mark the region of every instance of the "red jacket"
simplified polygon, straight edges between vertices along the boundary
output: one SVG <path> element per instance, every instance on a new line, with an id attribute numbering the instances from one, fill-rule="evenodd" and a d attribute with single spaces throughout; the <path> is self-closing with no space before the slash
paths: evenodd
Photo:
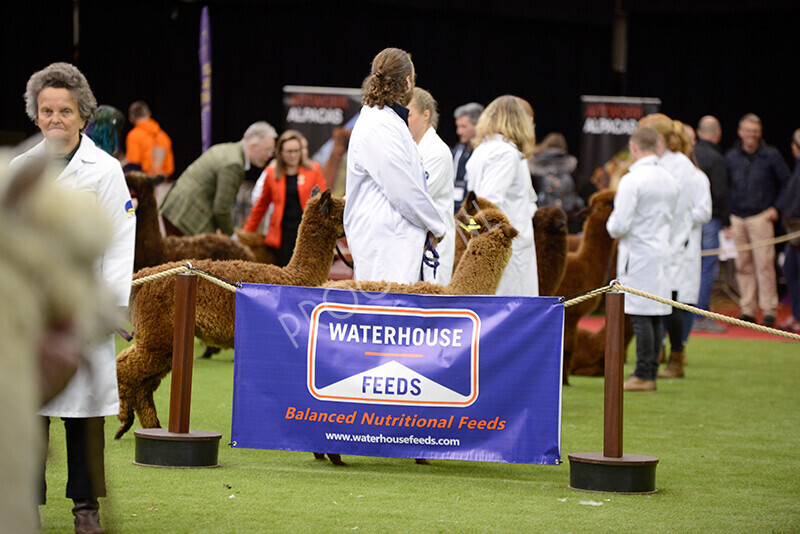
<path id="1" fill-rule="evenodd" d="M 271 202 L 274 207 L 264 242 L 267 246 L 277 249 L 281 247 L 282 231 L 282 223 L 286 200 L 286 177 L 285 173 L 277 180 L 275 176 L 276 168 L 271 166 L 266 169 L 267 173 L 260 198 L 253 207 L 247 221 L 244 226 L 244 231 L 251 232 L 256 232 Z M 297 184 L 298 197 L 303 211 L 315 185 L 319 186 L 321 190 L 326 190 L 326 182 L 320 171 L 316 169 L 309 169 L 301 166 L 298 171 Z"/>

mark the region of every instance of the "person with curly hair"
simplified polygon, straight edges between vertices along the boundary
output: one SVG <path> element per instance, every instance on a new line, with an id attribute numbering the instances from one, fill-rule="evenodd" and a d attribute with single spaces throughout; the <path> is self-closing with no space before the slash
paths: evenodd
<path id="1" fill-rule="evenodd" d="M 409 53 L 396 48 L 386 48 L 373 58 L 371 71 L 362 84 L 362 109 L 352 131 L 348 151 L 344 227 L 354 264 L 355 279 L 404 283 L 420 281 L 426 244 L 431 247 L 445 235 L 445 222 L 427 191 L 425 173 L 417 147 L 408 127 L 408 106 L 415 83 L 415 71 Z"/>
<path id="2" fill-rule="evenodd" d="M 127 307 L 133 270 L 136 224 L 135 213 L 119 161 L 95 145 L 92 139 L 82 133 L 96 111 L 97 103 L 86 78 L 76 67 L 67 63 L 54 63 L 30 76 L 25 93 L 26 112 L 44 135 L 43 141 L 11 162 L 11 167 L 21 166 L 46 154 L 53 158 L 62 169 L 56 180 L 65 186 L 92 193 L 112 224 L 112 242 L 98 261 L 96 268 L 113 294 L 116 305 L 123 309 Z M 104 472 L 104 417 L 118 414 L 119 406 L 115 358 L 115 342 L 112 334 L 84 348 L 86 363 L 79 368 L 65 389 L 43 407 L 39 413 L 44 417 L 45 428 L 49 429 L 50 417 L 62 417 L 66 433 L 68 475 L 66 496 L 74 501 L 75 532 L 103 533 L 99 520 L 99 498 L 106 495 Z M 45 502 L 45 486 L 43 469 L 41 504 Z"/>

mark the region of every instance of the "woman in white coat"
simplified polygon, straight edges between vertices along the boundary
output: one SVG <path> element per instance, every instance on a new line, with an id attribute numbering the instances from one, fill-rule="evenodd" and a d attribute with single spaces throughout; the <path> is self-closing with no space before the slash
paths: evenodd
<path id="1" fill-rule="evenodd" d="M 622 284 L 665 298 L 670 296 L 670 285 L 666 272 L 669 256 L 669 236 L 679 191 L 670 174 L 661 167 L 655 153 L 659 136 L 651 127 L 639 127 L 630 138 L 629 147 L 634 163 L 620 182 L 614 200 L 614 209 L 605 226 L 611 238 L 619 238 L 617 254 L 617 274 Z M 625 295 L 625 312 L 630 318 L 636 338 L 636 369 L 633 376 L 624 384 L 625 391 L 655 391 L 658 366 L 658 358 L 662 337 L 662 318 L 670 313 L 670 306 L 637 295 Z"/>
<path id="2" fill-rule="evenodd" d="M 409 128 L 413 138 L 417 144 L 425 172 L 428 192 L 436 204 L 438 210 L 446 224 L 445 235 L 436 248 L 439 256 L 436 269 L 428 265 L 423 265 L 423 280 L 447 286 L 452 277 L 456 239 L 455 222 L 452 212 L 454 189 L 454 172 L 452 155 L 450 149 L 438 135 L 436 131 L 439 118 L 436 101 L 428 91 L 415 86 L 413 96 L 409 104 Z"/>
<path id="3" fill-rule="evenodd" d="M 649 114 L 640 120 L 638 124 L 650 126 L 657 131 L 661 139 L 658 150 L 659 162 L 670 173 L 677 184 L 680 192 L 675 216 L 671 227 L 670 240 L 671 255 L 667 275 L 671 283 L 672 299 L 687 304 L 696 304 L 699 290 L 699 269 L 701 258 L 698 249 L 690 247 L 690 236 L 696 219 L 707 221 L 711 214 L 710 195 L 710 188 L 707 177 L 698 175 L 696 167 L 687 156 L 692 151 L 691 143 L 681 122 L 675 121 L 663 114 Z M 684 330 L 685 323 L 683 311 L 674 307 L 666 322 L 670 343 L 670 353 L 667 368 L 658 375 L 663 378 L 684 377 L 683 364 L 685 359 L 684 346 L 685 339 Z M 706 187 L 709 192 L 707 197 L 701 196 L 703 187 L 700 179 L 705 177 Z M 698 269 L 691 268 L 696 262 Z M 696 285 L 698 290 L 692 289 Z"/>
<path id="4" fill-rule="evenodd" d="M 374 58 L 370 75 L 363 82 L 362 109 L 351 134 L 347 157 L 346 202 L 343 224 L 354 263 L 354 279 L 406 283 L 420 281 L 426 240 L 434 244 L 445 235 L 445 222 L 427 191 L 422 161 L 408 127 L 408 110 L 405 106 L 410 100 L 415 78 L 414 68 L 409 53 L 396 48 L 386 48 Z"/>
<path id="5" fill-rule="evenodd" d="M 514 240 L 512 256 L 500 282 L 496 294 L 510 296 L 538 296 L 538 279 L 532 219 L 536 209 L 536 194 L 533 188 L 527 161 L 531 154 L 535 140 L 532 119 L 517 96 L 505 95 L 494 100 L 481 115 L 476 128 L 475 149 L 467 164 L 467 187 L 477 195 L 494 203 L 506 215 L 513 226 L 520 232 Z"/>
<path id="6" fill-rule="evenodd" d="M 56 181 L 74 189 L 91 193 L 109 217 L 113 226 L 112 243 L 99 260 L 95 269 L 113 294 L 116 304 L 123 309 L 128 303 L 133 267 L 136 222 L 134 210 L 119 161 L 100 149 L 82 133 L 98 106 L 86 79 L 78 69 L 68 63 L 55 63 L 30 76 L 25 93 L 26 112 L 44 134 L 44 141 L 12 161 L 12 166 L 24 164 L 25 160 L 47 154 L 64 167 Z M 103 431 L 104 417 L 117 414 L 119 405 L 116 375 L 114 336 L 110 335 L 85 348 L 85 361 L 62 392 L 45 405 L 40 412 L 49 428 L 49 416 L 62 417 L 66 431 L 68 474 L 67 497 L 73 499 L 76 531 L 101 532 L 98 498 L 106 495 L 103 460 L 104 438 Z"/>

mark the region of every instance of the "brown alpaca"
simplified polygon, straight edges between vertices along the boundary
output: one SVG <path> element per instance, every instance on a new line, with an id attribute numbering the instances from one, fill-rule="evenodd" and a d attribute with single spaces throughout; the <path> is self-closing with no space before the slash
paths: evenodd
<path id="1" fill-rule="evenodd" d="M 469 191 L 462 203 L 458 211 L 454 216 L 456 224 L 455 229 L 456 233 L 455 238 L 454 263 L 453 270 L 454 273 L 461 259 L 469 241 L 474 234 L 469 230 L 469 226 L 474 215 L 479 211 L 487 209 L 499 209 L 495 204 L 481 197 L 476 196 L 473 191 Z"/>
<path id="2" fill-rule="evenodd" d="M 470 240 L 462 259 L 447 286 L 421 281 L 411 284 L 403 284 L 394 282 L 343 280 L 326 282 L 323 287 L 330 288 L 384 292 L 441 295 L 493 295 L 496 291 L 503 273 L 511 256 L 511 240 L 519 233 L 510 224 L 506 216 L 498 209 L 487 209 L 476 213 L 474 218 L 480 229 L 474 230 L 475 234 Z"/>
<path id="3" fill-rule="evenodd" d="M 152 395 L 161 380 L 171 370 L 174 327 L 175 276 L 165 278 L 133 288 L 131 299 L 131 319 L 136 332 L 136 343 L 122 351 L 117 357 L 117 368 L 120 402 L 119 419 L 122 423 L 114 436 L 117 440 L 133 425 L 135 411 L 143 428 L 161 427 Z M 333 250 L 336 239 L 343 234 L 342 220 L 345 200 L 331 197 L 330 191 L 309 198 L 299 229 L 293 257 L 285 268 L 235 260 L 224 261 L 200 260 L 192 263 L 194 267 L 222 278 L 240 282 L 302 286 L 318 286 L 325 282 L 333 259 Z M 195 335 L 211 347 L 233 348 L 235 294 L 203 279 L 197 286 Z M 134 280 L 181 266 L 180 261 L 138 271 L 134 276 Z"/>
<path id="4" fill-rule="evenodd" d="M 605 324 L 599 331 L 594 332 L 581 328 L 577 328 L 576 341 L 572 357 L 572 362 L 571 374 L 583 376 L 604 376 L 605 354 Z M 623 345 L 626 350 L 634 335 L 632 325 L 628 317 L 624 318 L 624 331 Z"/>
<path id="5" fill-rule="evenodd" d="M 567 255 L 567 216 L 563 210 L 554 206 L 545 206 L 537 209 L 533 218 L 534 236 L 537 260 L 539 296 L 552 296 L 557 295 L 556 291 L 560 286 L 565 274 Z"/>
<path id="6" fill-rule="evenodd" d="M 614 190 L 603 190 L 590 196 L 588 213 L 583 226 L 583 238 L 577 251 L 568 253 L 565 275 L 555 294 L 568 297 L 606 285 L 614 240 L 607 234 L 606 223 L 613 209 Z M 563 383 L 568 385 L 568 378 L 571 371 L 571 361 L 576 341 L 578 319 L 594 311 L 600 304 L 601 296 L 582 302 L 582 303 L 565 308 L 564 336 Z"/>
<path id="7" fill-rule="evenodd" d="M 248 248 L 226 236 L 218 234 L 206 234 L 184 237 L 171 236 L 163 238 L 160 232 L 158 220 L 158 212 L 154 192 L 153 182 L 146 174 L 139 172 L 129 172 L 125 176 L 131 197 L 137 201 L 136 213 L 137 219 L 134 271 L 172 261 L 192 259 L 203 259 L 230 260 L 235 259 L 254 261 L 254 255 Z"/>

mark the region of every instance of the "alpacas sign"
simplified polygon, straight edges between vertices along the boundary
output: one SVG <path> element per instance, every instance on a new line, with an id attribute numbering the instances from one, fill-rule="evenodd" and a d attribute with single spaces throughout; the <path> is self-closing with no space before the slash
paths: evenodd
<path id="1" fill-rule="evenodd" d="M 246 284 L 236 294 L 235 367 L 232 436 L 233 447 L 335 452 L 344 454 L 550 464 L 560 463 L 560 425 L 563 306 L 555 297 L 525 298 L 413 295 L 252 284 Z"/>

